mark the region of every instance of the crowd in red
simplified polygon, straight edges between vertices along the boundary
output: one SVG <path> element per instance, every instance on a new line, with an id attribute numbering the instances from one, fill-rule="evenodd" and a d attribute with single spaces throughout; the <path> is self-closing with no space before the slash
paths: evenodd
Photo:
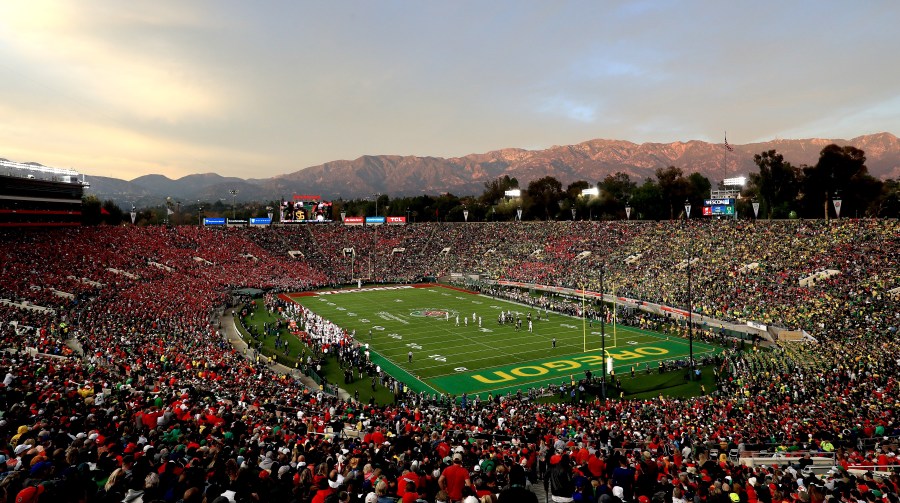
<path id="1" fill-rule="evenodd" d="M 126 227 L 4 233 L 0 238 L 0 298 L 47 307 L 53 312 L 0 306 L 0 376 L 4 376 L 0 396 L 0 501 L 394 501 L 525 501 L 524 487 L 542 477 L 554 501 L 663 502 L 897 501 L 900 478 L 892 472 L 899 433 L 897 303 L 886 291 L 897 286 L 900 230 L 896 221 L 866 221 L 695 224 L 623 223 L 422 224 L 371 229 L 325 225 L 285 229 L 231 230 Z M 370 406 L 338 400 L 248 360 L 226 342 L 216 319 L 233 287 L 255 287 L 272 291 L 299 290 L 349 281 L 367 265 L 375 281 L 407 281 L 459 272 L 553 284 L 594 286 L 601 262 L 621 294 L 684 306 L 680 263 L 694 249 L 697 311 L 728 319 L 752 319 L 804 328 L 820 339 L 817 345 L 785 345 L 772 351 L 729 354 L 721 390 L 695 399 L 614 400 L 604 403 L 545 405 L 515 398 L 437 408 L 420 395 L 396 405 Z M 836 467 L 826 475 L 810 472 L 808 457 L 784 457 L 762 467 L 746 468 L 726 454 L 758 450 L 833 453 Z M 825 267 L 841 271 L 818 285 L 801 287 L 798 280 Z M 85 358 L 65 355 L 74 340 L 85 350 Z M 357 436 L 326 435 L 345 426 L 361 433 Z M 26 346 L 53 356 L 29 356 Z M 303 250 L 303 259 L 289 257 L 288 250 Z M 855 467 L 879 473 L 851 474 Z"/>

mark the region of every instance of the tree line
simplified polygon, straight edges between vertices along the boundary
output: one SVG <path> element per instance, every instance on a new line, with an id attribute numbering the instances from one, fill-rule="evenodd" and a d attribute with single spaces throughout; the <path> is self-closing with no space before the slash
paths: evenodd
<path id="1" fill-rule="evenodd" d="M 333 220 L 340 220 L 341 213 L 352 216 L 406 216 L 409 222 L 460 221 L 506 221 L 518 219 L 521 210 L 521 220 L 603 220 L 626 219 L 628 207 L 631 219 L 656 220 L 683 218 L 685 202 L 692 204 L 691 218 L 699 217 L 703 201 L 711 196 L 712 182 L 700 173 L 685 174 L 682 168 L 671 166 L 657 169 L 654 176 L 639 182 L 622 172 L 612 173 L 594 184 L 584 180 L 576 181 L 565 186 L 555 177 L 547 176 L 531 181 L 523 188 L 517 179 L 506 175 L 484 183 L 484 190 L 480 195 L 460 196 L 449 194 L 394 197 L 382 193 L 366 199 L 338 200 L 333 202 Z M 900 217 L 900 181 L 893 179 L 880 181 L 869 174 L 864 151 L 854 147 L 831 144 L 823 148 L 815 165 L 793 165 L 775 150 L 764 151 L 753 156 L 758 172 L 750 173 L 735 206 L 738 218 L 754 218 L 753 203 L 759 204 L 758 218 L 767 219 L 835 217 L 834 200 L 841 200 L 841 217 Z M 169 224 L 197 224 L 202 208 L 204 216 L 226 216 L 230 208 L 218 201 L 185 206 L 177 215 L 167 215 L 166 207 L 140 209 L 137 216 L 137 224 L 162 224 L 169 217 Z M 85 224 L 129 222 L 131 217 L 110 201 L 102 202 L 90 195 L 83 203 L 83 219 Z M 271 207 L 278 207 L 278 201 L 239 204 L 235 210 L 237 218 L 265 217 Z M 522 191 L 520 197 L 506 197 L 506 192 L 515 189 Z M 583 195 L 583 190 L 597 188 L 597 195 Z M 717 188 L 724 188 L 721 181 L 717 181 Z"/>

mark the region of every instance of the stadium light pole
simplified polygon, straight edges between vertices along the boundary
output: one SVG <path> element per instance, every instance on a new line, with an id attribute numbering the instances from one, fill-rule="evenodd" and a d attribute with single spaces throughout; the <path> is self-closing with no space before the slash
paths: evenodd
<path id="1" fill-rule="evenodd" d="M 600 313 L 601 323 L 601 348 L 602 368 L 601 391 L 602 400 L 606 402 L 606 387 L 607 361 L 605 345 L 605 319 L 602 308 Z M 604 277 L 605 263 L 600 263 L 600 291 L 601 307 L 605 309 L 605 306 L 603 294 L 604 288 Z"/>
<path id="2" fill-rule="evenodd" d="M 239 191 L 236 189 L 230 189 L 229 192 L 232 196 L 232 206 L 233 212 L 232 219 L 236 219 L 235 199 L 237 194 Z"/>
<path id="3" fill-rule="evenodd" d="M 589 220 L 593 221 L 593 207 L 591 204 L 592 197 L 599 197 L 599 187 L 592 187 L 590 188 L 584 189 L 580 192 L 583 197 L 587 197 L 587 203 L 589 211 Z"/>
<path id="4" fill-rule="evenodd" d="M 692 302 L 691 275 L 692 249 L 692 239 L 688 235 L 688 249 L 687 272 L 688 307 L 689 350 L 689 380 L 694 380 L 694 375 L 693 341 L 692 318 Z M 685 212 L 686 216 L 685 221 L 690 217 L 691 206 L 690 202 L 686 198 L 685 205 Z"/>
<path id="5" fill-rule="evenodd" d="M 168 227 L 169 219 L 169 212 L 171 204 L 171 197 L 167 197 L 164 204 L 165 213 L 164 216 L 164 225 Z"/>

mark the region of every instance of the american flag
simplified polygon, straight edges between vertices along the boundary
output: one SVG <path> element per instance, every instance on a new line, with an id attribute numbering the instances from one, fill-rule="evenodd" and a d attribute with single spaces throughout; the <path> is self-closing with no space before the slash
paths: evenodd
<path id="1" fill-rule="evenodd" d="M 726 150 L 734 152 L 734 148 L 728 143 L 727 138 L 727 134 L 725 137 L 725 141 L 724 145 Z"/>

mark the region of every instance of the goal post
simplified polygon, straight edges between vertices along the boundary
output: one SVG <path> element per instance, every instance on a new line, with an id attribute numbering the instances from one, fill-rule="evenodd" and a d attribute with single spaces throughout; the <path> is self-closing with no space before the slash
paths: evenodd
<path id="1" fill-rule="evenodd" d="M 600 327 L 594 327 L 593 318 L 589 325 L 586 315 L 586 291 L 583 285 L 581 289 L 582 299 L 582 306 L 581 313 L 583 329 L 583 350 L 585 353 L 590 352 L 599 352 L 605 349 L 604 360 L 605 374 L 610 375 L 614 367 L 614 363 L 613 358 L 609 355 L 609 350 L 617 347 L 617 315 L 616 311 L 615 296 L 613 299 L 613 306 L 611 322 L 612 330 L 608 330 L 604 323 L 600 323 Z M 601 292 L 600 302 L 602 306 L 606 305 Z"/>

